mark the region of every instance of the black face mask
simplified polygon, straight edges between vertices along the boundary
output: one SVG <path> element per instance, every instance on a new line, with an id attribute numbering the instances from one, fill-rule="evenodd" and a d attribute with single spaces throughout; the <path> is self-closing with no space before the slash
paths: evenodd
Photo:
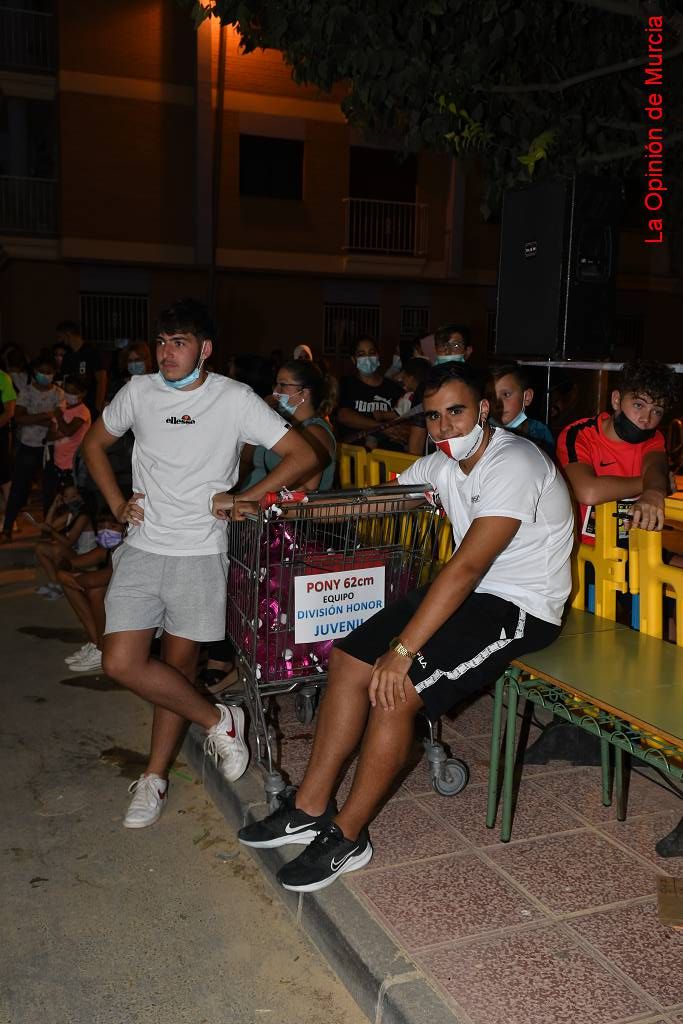
<path id="1" fill-rule="evenodd" d="M 653 437 L 656 432 L 656 428 L 646 429 L 642 429 L 638 427 L 621 411 L 613 416 L 613 423 L 615 431 L 620 440 L 630 444 L 638 444 L 646 441 Z"/>
<path id="2" fill-rule="evenodd" d="M 67 509 L 72 515 L 76 515 L 80 512 L 83 507 L 83 501 L 72 501 L 70 502 L 66 502 L 65 505 Z"/>

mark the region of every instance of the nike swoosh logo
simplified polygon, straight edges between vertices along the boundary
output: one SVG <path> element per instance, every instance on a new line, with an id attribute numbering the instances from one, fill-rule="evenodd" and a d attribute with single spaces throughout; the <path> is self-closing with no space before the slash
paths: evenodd
<path id="1" fill-rule="evenodd" d="M 334 857 L 331 862 L 331 870 L 336 871 L 340 869 L 344 864 L 358 849 L 358 847 L 355 847 L 345 855 L 341 860 L 337 861 Z"/>
<path id="2" fill-rule="evenodd" d="M 310 828 L 310 824 L 305 824 L 297 826 L 292 826 L 288 823 L 287 823 L 284 830 L 286 834 L 291 834 L 299 832 L 305 829 Z"/>
<path id="3" fill-rule="evenodd" d="M 614 461 L 608 462 L 600 461 L 600 466 L 603 467 L 614 465 L 617 463 Z"/>
<path id="4" fill-rule="evenodd" d="M 236 734 L 234 719 L 230 711 L 231 724 L 231 728 L 226 730 L 227 735 L 231 738 L 235 738 Z"/>

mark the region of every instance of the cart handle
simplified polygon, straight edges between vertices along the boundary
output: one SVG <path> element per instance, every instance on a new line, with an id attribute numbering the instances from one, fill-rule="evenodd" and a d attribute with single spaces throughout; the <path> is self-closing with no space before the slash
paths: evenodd
<path id="1" fill-rule="evenodd" d="M 291 491 L 284 489 L 279 492 L 267 492 L 260 500 L 259 504 L 264 509 L 283 504 L 305 504 L 319 502 L 335 503 L 341 501 L 357 504 L 370 499 L 385 497 L 425 498 L 432 503 L 433 491 L 429 482 L 409 485 L 383 485 L 358 489 L 348 489 L 333 491 L 316 491 L 306 492 L 301 490 Z"/>

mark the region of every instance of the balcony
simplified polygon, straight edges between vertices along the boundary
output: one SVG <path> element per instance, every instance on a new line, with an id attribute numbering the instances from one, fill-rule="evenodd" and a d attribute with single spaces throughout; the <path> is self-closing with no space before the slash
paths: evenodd
<path id="1" fill-rule="evenodd" d="M 0 232 L 7 234 L 30 235 L 48 237 L 56 235 L 56 190 L 57 182 L 53 179 L 0 176 Z"/>
<path id="2" fill-rule="evenodd" d="M 345 211 L 345 232 L 344 249 L 350 254 L 364 254 L 368 256 L 405 257 L 422 259 L 426 256 L 428 243 L 427 204 L 376 200 L 372 199 L 348 198 L 343 200 Z"/>
<path id="3" fill-rule="evenodd" d="M 54 14 L 1 6 L 0 11 L 0 69 L 33 72 L 54 72 L 56 68 L 56 42 L 55 21 Z"/>

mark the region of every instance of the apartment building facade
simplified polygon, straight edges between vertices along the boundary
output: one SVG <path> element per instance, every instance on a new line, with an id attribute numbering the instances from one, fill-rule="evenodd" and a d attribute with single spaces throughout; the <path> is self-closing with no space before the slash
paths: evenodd
<path id="1" fill-rule="evenodd" d="M 156 308 L 183 294 L 206 298 L 212 285 L 220 324 L 219 359 L 234 351 L 287 351 L 304 341 L 342 368 L 351 338 L 363 330 L 377 336 L 387 357 L 400 337 L 425 332 L 449 318 L 470 324 L 480 353 L 492 345 L 500 226 L 482 223 L 478 212 L 480 180 L 444 156 L 428 153 L 401 160 L 387 147 L 362 139 L 347 124 L 339 108 L 341 93 L 330 96 L 294 84 L 279 52 L 267 51 L 244 56 L 233 29 L 223 29 L 224 82 L 220 77 L 221 31 L 213 20 L 195 32 L 187 12 L 170 0 L 0 0 L 0 342 L 15 340 L 32 352 L 51 342 L 57 319 L 80 318 L 85 336 L 107 345 L 119 337 L 148 337 Z M 618 307 L 623 322 L 651 356 L 669 357 L 665 326 L 683 313 L 680 285 L 670 274 L 665 247 L 643 246 L 637 230 L 622 233 Z"/>

